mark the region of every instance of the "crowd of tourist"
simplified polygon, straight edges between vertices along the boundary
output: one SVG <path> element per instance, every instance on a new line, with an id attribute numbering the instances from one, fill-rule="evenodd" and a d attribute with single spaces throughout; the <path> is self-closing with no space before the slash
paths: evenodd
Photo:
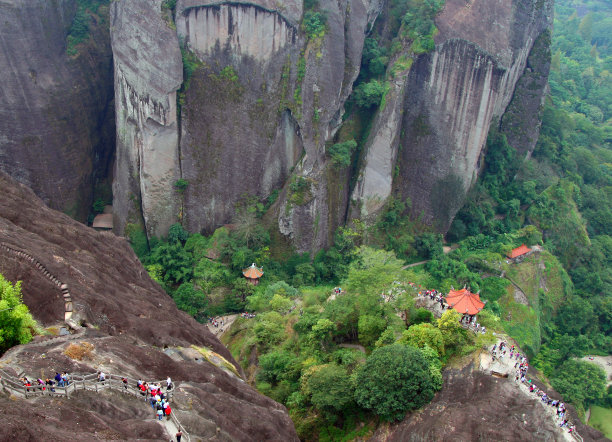
<path id="1" fill-rule="evenodd" d="M 243 318 L 249 319 L 257 317 L 256 316 L 256 314 L 254 313 L 244 312 L 239 315 Z"/>
<path id="2" fill-rule="evenodd" d="M 561 428 L 567 428 L 569 433 L 575 432 L 575 425 L 571 424 L 566 417 L 566 411 L 565 404 L 560 400 L 554 400 L 544 391 L 536 386 L 531 379 L 527 379 L 527 374 L 529 367 L 529 363 L 527 358 L 519 352 L 515 345 L 510 346 L 503 340 L 499 345 L 495 344 L 492 348 L 491 353 L 493 361 L 498 359 L 501 363 L 506 357 L 509 365 L 514 362 L 513 368 L 516 370 L 515 377 L 515 382 L 520 382 L 526 385 L 530 393 L 537 395 L 545 405 L 555 408 L 555 412 Z"/>
<path id="3" fill-rule="evenodd" d="M 169 401 L 167 397 L 167 392 L 172 389 L 172 382 L 169 376 L 166 381 L 166 393 L 163 392 L 162 387 L 160 383 L 147 383 L 139 379 L 137 382 L 137 387 L 141 392 L 141 396 L 143 396 L 145 401 L 149 402 L 156 415 L 157 419 L 162 420 L 163 416 L 165 415 L 167 419 L 170 419 L 171 409 Z M 127 379 L 124 379 L 124 385 L 127 389 Z"/>

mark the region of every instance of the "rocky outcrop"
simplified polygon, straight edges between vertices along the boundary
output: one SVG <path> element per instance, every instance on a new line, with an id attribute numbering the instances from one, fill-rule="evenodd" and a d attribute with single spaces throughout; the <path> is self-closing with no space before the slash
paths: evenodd
<path id="1" fill-rule="evenodd" d="M 118 232 L 122 233 L 127 223 L 142 224 L 149 235 L 164 235 L 171 224 L 178 220 L 179 200 L 173 184 L 180 178 L 178 143 L 179 128 L 177 120 L 176 93 L 182 82 L 182 62 L 176 33 L 161 16 L 161 0 L 124 0 L 111 3 L 111 38 L 114 57 L 117 140 L 115 171 L 113 187 L 115 223 Z"/>
<path id="2" fill-rule="evenodd" d="M 499 379 L 475 370 L 473 366 L 469 365 L 461 369 L 447 369 L 444 373 L 444 387 L 424 409 L 414 413 L 409 413 L 401 423 L 379 428 L 371 440 L 383 442 L 402 441 L 501 440 L 509 441 L 530 439 L 545 441 L 554 441 L 563 440 L 552 413 L 548 413 L 537 399 L 524 395 L 513 381 L 508 379 Z M 574 409 L 570 409 L 569 419 L 577 425 L 577 430 L 585 440 L 605 440 L 601 433 L 581 423 Z M 547 390 L 551 397 L 559 399 L 557 392 Z"/>
<path id="3" fill-rule="evenodd" d="M 114 126 L 112 78 L 112 55 L 109 42 L 108 7 L 101 5 L 89 25 L 89 35 L 76 54 L 71 56 L 66 53 L 67 36 L 77 9 L 77 0 L 63 0 L 51 2 L 44 0 L 13 0 L 0 2 L 0 14 L 3 24 L 0 28 L 0 110 L 0 169 L 29 186 L 51 206 L 84 222 L 91 209 L 95 182 L 106 177 L 114 147 Z"/>
<path id="4" fill-rule="evenodd" d="M 550 28 L 552 17 L 552 1 L 520 0 L 505 2 L 447 0 L 444 9 L 435 21 L 440 31 L 436 38 L 436 49 L 431 53 L 417 57 L 411 69 L 405 89 L 398 158 L 398 174 L 393 186 L 403 198 L 411 200 L 413 214 L 442 231 L 446 230 L 463 201 L 465 194 L 477 177 L 490 124 L 498 124 L 515 93 L 517 83 L 525 71 L 527 60 L 535 41 Z M 379 173 L 376 159 L 393 157 L 393 153 L 385 153 L 386 146 L 393 143 L 393 134 L 389 134 L 384 122 L 374 131 L 379 134 L 371 137 L 360 184 L 356 188 L 352 198 L 360 204 L 362 216 L 369 214 L 369 201 L 383 201 L 391 194 L 388 179 L 382 180 L 376 178 Z M 541 101 L 542 88 L 520 100 L 538 108 Z M 382 144 L 378 141 L 381 137 L 387 141 Z"/>
<path id="5" fill-rule="evenodd" d="M 173 399 L 173 408 L 193 437 L 205 438 L 217 436 L 220 440 L 297 440 L 293 425 L 284 407 L 259 394 L 239 377 L 242 371 L 227 349 L 201 324 L 177 309 L 172 299 L 150 278 L 125 240 L 108 233 L 97 232 L 44 205 L 31 191 L 0 172 L 0 242 L 33 258 L 59 279 L 69 285 L 74 307 L 73 319 L 87 326 L 77 334 L 13 348 L 0 359 L 0 367 L 14 375 L 21 373 L 36 377 L 52 377 L 57 369 L 77 373 L 87 373 L 102 369 L 109 373 L 124 373 L 134 378 L 161 379 L 171 376 L 178 388 Z M 0 409 L 11 424 L 2 429 L 2 435 L 41 437 L 38 428 L 50 427 L 47 439 L 53 436 L 63 440 L 85 440 L 99 437 L 124 439 L 141 438 L 160 438 L 159 427 L 148 420 L 147 406 L 139 401 L 101 395 L 97 401 L 89 400 L 86 393 L 74 393 L 72 399 L 48 399 L 1 401 Z M 0 272 L 11 281 L 22 280 L 23 300 L 38 321 L 46 326 L 62 324 L 64 317 L 61 293 L 49 278 L 29 261 L 13 253 L 0 254 Z M 93 352 L 82 360 L 71 359 L 65 352 L 69 345 L 90 342 Z M 192 345 L 212 350 L 219 355 L 209 361 L 200 352 L 191 350 Z M 74 416 L 72 427 L 56 422 L 58 409 L 63 417 Z"/>

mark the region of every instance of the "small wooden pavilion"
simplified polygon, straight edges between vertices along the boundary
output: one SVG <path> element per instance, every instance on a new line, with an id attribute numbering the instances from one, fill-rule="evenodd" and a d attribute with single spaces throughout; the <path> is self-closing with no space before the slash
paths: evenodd
<path id="1" fill-rule="evenodd" d="M 462 314 L 473 315 L 477 314 L 484 307 L 485 303 L 481 301 L 479 295 L 472 293 L 464 287 L 462 290 L 451 290 L 445 299 L 446 303 L 458 312 Z"/>
<path id="2" fill-rule="evenodd" d="M 263 268 L 258 268 L 254 262 L 251 266 L 243 270 L 243 274 L 244 276 L 251 284 L 256 285 L 259 283 L 259 279 L 263 274 Z"/>

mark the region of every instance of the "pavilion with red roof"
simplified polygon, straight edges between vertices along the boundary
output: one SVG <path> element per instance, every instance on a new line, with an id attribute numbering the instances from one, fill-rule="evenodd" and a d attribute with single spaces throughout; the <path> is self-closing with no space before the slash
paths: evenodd
<path id="1" fill-rule="evenodd" d="M 461 314 L 474 315 L 481 311 L 485 304 L 480 299 L 479 295 L 472 293 L 465 288 L 458 290 L 451 290 L 445 299 L 446 303 Z"/>
<path id="2" fill-rule="evenodd" d="M 256 285 L 259 283 L 259 279 L 263 274 L 263 268 L 257 268 L 254 262 L 251 266 L 243 270 L 243 274 L 245 277 L 251 284 Z"/>
<path id="3" fill-rule="evenodd" d="M 524 244 L 522 244 L 522 245 L 512 250 L 507 254 L 508 258 L 512 259 L 516 259 L 517 258 L 522 257 L 532 251 L 531 249 Z"/>

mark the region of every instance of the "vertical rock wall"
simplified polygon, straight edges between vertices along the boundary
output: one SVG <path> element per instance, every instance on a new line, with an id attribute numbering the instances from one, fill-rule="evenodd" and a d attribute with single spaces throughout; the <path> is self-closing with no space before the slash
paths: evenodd
<path id="1" fill-rule="evenodd" d="M 143 223 L 149 235 L 165 235 L 170 225 L 178 220 L 179 200 L 173 185 L 180 176 L 176 93 L 182 82 L 182 64 L 178 41 L 175 31 L 162 19 L 160 11 L 161 0 L 121 0 L 111 3 L 112 46 L 114 55 L 117 140 L 115 175 L 113 184 L 115 224 L 121 234 L 127 223 Z"/>
<path id="2" fill-rule="evenodd" d="M 110 48 L 107 6 L 101 6 L 98 17 L 90 23 L 89 37 L 79 48 L 79 54 L 70 57 L 66 53 L 66 39 L 77 8 L 76 0 L 13 0 L 0 2 L 0 79 L 0 169 L 31 188 L 51 207 L 65 212 L 84 222 L 91 208 L 96 169 L 99 177 L 105 176 L 114 148 L 114 128 L 112 78 L 112 54 Z"/>
<path id="3" fill-rule="evenodd" d="M 178 2 L 176 18 L 177 31 L 187 50 L 193 53 L 199 64 L 187 84 L 181 115 L 181 163 L 183 176 L 189 183 L 185 196 L 185 224 L 190 231 L 210 231 L 233 220 L 239 203 L 249 198 L 265 199 L 273 190 L 282 187 L 303 151 L 297 122 L 285 104 L 294 93 L 295 66 L 298 61 L 300 46 L 296 21 L 301 13 L 301 2 L 296 2 L 300 8 L 295 16 L 285 16 L 277 10 L 269 10 L 258 4 L 225 4 L 210 6 L 205 2 L 191 1 Z"/>
<path id="4" fill-rule="evenodd" d="M 405 87 L 399 149 L 399 155 L 387 146 L 392 145 L 386 119 L 376 126 L 367 148 L 365 165 L 353 196 L 364 217 L 379 208 L 391 193 L 387 178 L 380 180 L 379 158 L 384 158 L 387 163 L 394 155 L 398 156 L 398 174 L 393 186 L 403 198 L 411 199 L 413 214 L 442 231 L 447 229 L 456 211 L 461 207 L 466 192 L 477 178 L 480 162 L 490 125 L 498 123 L 515 93 L 517 83 L 525 71 L 528 56 L 537 38 L 551 27 L 552 19 L 552 1 L 530 0 L 494 1 L 474 0 L 447 0 L 443 11 L 435 20 L 440 32 L 436 38 L 435 52 L 416 57 Z M 537 108 L 541 100 L 542 89 L 522 100 L 524 105 L 529 100 Z M 381 144 L 380 139 L 390 140 Z"/>

